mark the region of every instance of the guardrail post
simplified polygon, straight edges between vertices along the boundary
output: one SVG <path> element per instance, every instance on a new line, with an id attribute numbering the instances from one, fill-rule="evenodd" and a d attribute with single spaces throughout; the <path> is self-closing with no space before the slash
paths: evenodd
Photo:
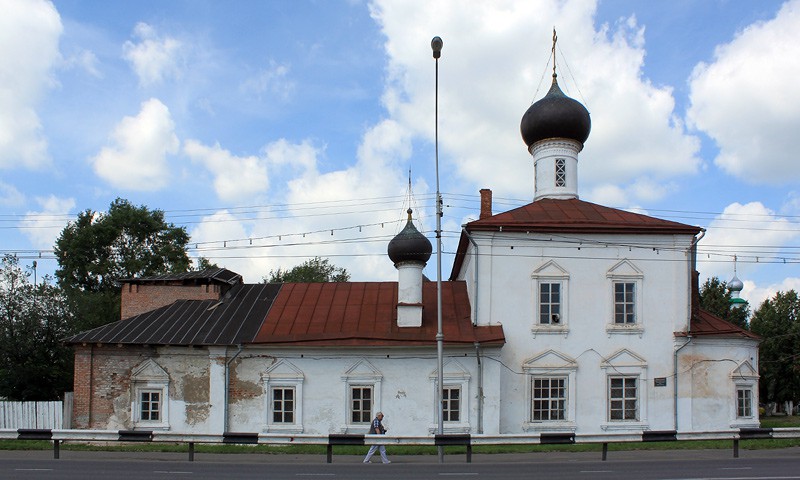
<path id="1" fill-rule="evenodd" d="M 189 442 L 188 445 L 188 460 L 191 462 L 195 461 L 194 460 L 194 456 L 195 448 L 194 442 Z"/>
<path id="2" fill-rule="evenodd" d="M 332 463 L 332 458 L 333 448 L 332 444 L 329 443 L 326 448 L 326 463 Z"/>
<path id="3" fill-rule="evenodd" d="M 606 461 L 607 459 L 608 447 L 608 443 L 603 443 L 602 446 L 602 461 Z"/>
<path id="4" fill-rule="evenodd" d="M 470 443 L 468 443 L 466 447 L 466 459 L 467 463 L 471 463 L 472 461 L 472 444 Z"/>
<path id="5" fill-rule="evenodd" d="M 54 455 L 54 459 L 59 459 L 60 457 L 60 440 L 55 440 L 53 441 Z"/>
<path id="6" fill-rule="evenodd" d="M 735 458 L 739 458 L 739 439 L 734 439 L 733 442 L 733 457 Z"/>

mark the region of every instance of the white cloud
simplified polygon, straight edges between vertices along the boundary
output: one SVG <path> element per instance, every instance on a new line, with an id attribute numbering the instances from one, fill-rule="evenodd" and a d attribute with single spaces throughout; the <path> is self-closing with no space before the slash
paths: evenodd
<path id="1" fill-rule="evenodd" d="M 567 58 L 569 69 L 559 53 L 559 84 L 567 94 L 583 102 L 592 114 L 593 130 L 581 155 L 581 183 L 588 189 L 608 183 L 635 184 L 641 177 L 661 180 L 697 171 L 699 140 L 688 134 L 675 113 L 671 88 L 655 86 L 642 76 L 644 45 L 643 30 L 632 17 L 616 25 L 593 29 L 595 2 L 584 0 L 544 2 L 517 1 L 478 3 L 464 9 L 461 1 L 441 1 L 375 0 L 371 11 L 387 38 L 388 83 L 383 102 L 397 123 L 432 142 L 434 131 L 434 65 L 428 39 L 437 33 L 445 41 L 439 65 L 439 136 L 443 165 L 453 182 L 466 180 L 481 186 L 491 186 L 499 195 L 532 196 L 533 170 L 530 157 L 519 134 L 520 119 L 532 101 L 541 98 L 550 86 L 546 68 L 553 25 L 558 25 L 559 49 Z M 635 196 L 642 191 L 633 189 L 627 194 Z"/>
<path id="2" fill-rule="evenodd" d="M 141 110 L 137 116 L 123 118 L 110 135 L 111 145 L 105 147 L 91 160 L 98 175 L 116 187 L 133 190 L 157 190 L 168 184 L 168 167 L 167 156 L 178 152 L 180 142 L 174 132 L 174 124 L 168 108 L 157 99 L 151 98 L 141 104 Z"/>
<path id="3" fill-rule="evenodd" d="M 725 281 L 733 276 L 734 254 L 741 260 L 738 265 L 739 277 L 744 279 L 761 267 L 760 262 L 775 261 L 780 254 L 775 254 L 779 249 L 800 237 L 796 223 L 777 215 L 758 201 L 745 204 L 733 203 L 724 209 L 723 213 L 710 222 L 705 236 L 701 241 L 698 248 L 698 269 L 704 277 L 717 276 Z"/>
<path id="4" fill-rule="evenodd" d="M 691 107 L 688 113 L 689 121 L 712 137 L 721 149 L 715 163 L 723 170 L 746 181 L 760 183 L 777 184 L 800 181 L 800 163 L 796 158 L 796 134 L 800 129 L 800 91 L 795 82 L 800 74 L 800 1 L 794 0 L 785 3 L 775 18 L 769 21 L 756 23 L 744 29 L 729 44 L 717 46 L 712 64 L 698 64 L 691 78 Z"/>
<path id="5" fill-rule="evenodd" d="M 10 207 L 22 205 L 24 201 L 24 195 L 14 186 L 0 181 L 0 205 L 5 206 L 10 206 Z"/>
<path id="6" fill-rule="evenodd" d="M 147 86 L 160 83 L 168 77 L 179 77 L 181 73 L 182 51 L 183 43 L 172 37 L 160 37 L 153 27 L 145 23 L 138 23 L 134 29 L 134 36 L 138 38 L 139 42 L 126 41 L 123 47 L 123 56 L 131 65 L 139 78 L 140 85 Z"/>
<path id="7" fill-rule="evenodd" d="M 0 168 L 24 167 L 37 169 L 50 163 L 47 151 L 47 143 L 36 108 L 40 96 L 52 82 L 50 71 L 58 60 L 58 42 L 63 29 L 59 14 L 51 3 L 39 0 L 0 0 L 0 89 Z"/>
<path id="8" fill-rule="evenodd" d="M 29 239 L 34 248 L 41 249 L 52 249 L 57 239 L 69 221 L 66 216 L 74 209 L 76 204 L 74 198 L 61 198 L 51 195 L 43 198 L 41 197 L 35 198 L 42 210 L 27 212 L 25 217 L 20 223 L 19 228 Z"/>
<path id="9" fill-rule="evenodd" d="M 203 165 L 214 175 L 214 188 L 218 197 L 225 202 L 236 202 L 248 199 L 267 190 L 269 185 L 268 169 L 265 159 L 254 156 L 240 157 L 232 155 L 229 151 L 222 148 L 218 143 L 211 147 L 206 146 L 194 140 L 188 140 L 184 146 L 184 153 L 194 161 Z"/>
<path id="10" fill-rule="evenodd" d="M 286 192 L 279 202 L 289 205 L 288 210 L 283 206 L 265 208 L 258 221 L 242 221 L 229 212 L 221 212 L 204 220 L 192 233 L 192 242 L 208 239 L 241 241 L 218 242 L 199 253 L 220 265 L 238 271 L 249 281 L 258 281 L 272 269 L 289 268 L 315 256 L 329 258 L 333 264 L 346 268 L 354 280 L 396 279 L 396 272 L 386 254 L 386 247 L 390 239 L 402 228 L 405 208 L 394 202 L 380 202 L 377 198 L 395 194 L 400 199 L 407 188 L 400 160 L 405 159 L 411 154 L 410 133 L 394 122 L 386 120 L 371 128 L 365 135 L 359 148 L 357 162 L 340 170 L 320 172 L 316 158 L 322 153 L 307 143 L 292 144 L 282 139 L 264 147 L 265 162 L 272 168 L 293 167 L 286 185 Z M 426 186 L 418 183 L 414 192 L 418 195 L 426 192 Z M 424 233 L 425 225 L 418 221 L 417 225 Z M 424 216 L 424 212 L 417 210 L 415 217 Z M 237 159 L 225 158 L 235 164 Z M 236 257 L 247 256 L 247 261 Z"/>
<path id="11" fill-rule="evenodd" d="M 788 277 L 776 284 L 771 284 L 765 287 L 759 287 L 753 282 L 745 280 L 741 296 L 749 302 L 751 313 L 758 309 L 765 300 L 770 299 L 779 291 L 784 292 L 791 290 L 800 293 L 800 278 L 796 277 Z"/>
<path id="12" fill-rule="evenodd" d="M 67 69 L 76 68 L 83 70 L 90 75 L 96 78 L 102 78 L 103 76 L 98 67 L 99 60 L 93 52 L 89 50 L 81 50 L 65 58 L 62 63 L 62 67 Z"/>
<path id="13" fill-rule="evenodd" d="M 289 98 L 295 89 L 295 84 L 288 77 L 290 69 L 287 65 L 279 64 L 274 61 L 270 61 L 269 67 L 260 71 L 255 75 L 245 80 L 240 87 L 243 92 L 253 94 L 260 98 L 263 93 L 271 93 L 284 100 Z"/>

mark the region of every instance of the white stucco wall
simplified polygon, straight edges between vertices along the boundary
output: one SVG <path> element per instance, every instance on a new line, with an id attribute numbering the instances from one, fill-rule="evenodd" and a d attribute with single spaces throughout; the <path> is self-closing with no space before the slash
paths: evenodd
<path id="1" fill-rule="evenodd" d="M 374 385 L 374 396 L 370 420 L 379 410 L 384 412 L 386 424 L 394 435 L 427 435 L 436 431 L 436 348 L 398 349 L 283 349 L 245 348 L 230 364 L 230 394 L 228 431 L 320 434 L 341 433 L 367 433 L 368 425 L 348 423 L 349 384 Z M 183 350 L 165 347 L 154 360 L 169 376 L 168 422 L 170 431 L 190 433 L 222 433 L 224 425 L 225 348 Z M 475 348 L 454 348 L 445 348 L 444 383 L 462 387 L 460 422 L 445 423 L 445 432 L 479 433 L 478 366 Z M 484 390 L 483 433 L 497 434 L 501 409 L 499 379 L 499 350 L 495 347 L 481 350 Z M 270 423 L 270 385 L 294 386 L 297 393 L 296 420 L 294 425 Z M 236 349 L 228 349 L 227 359 L 236 354 Z"/>
<path id="2" fill-rule="evenodd" d="M 674 371 L 675 332 L 686 330 L 689 317 L 690 277 L 689 251 L 692 240 L 691 235 L 559 235 L 479 232 L 471 234 L 478 245 L 478 256 L 470 255 L 475 249 L 471 244 L 459 277 L 467 282 L 470 293 L 475 299 L 476 257 L 478 264 L 477 324 L 502 324 L 508 344 L 502 350 L 503 363 L 509 367 L 501 371 L 501 393 L 500 432 L 509 433 L 561 430 L 573 430 L 579 433 L 599 433 L 620 430 L 670 430 L 675 428 Z M 573 417 L 564 422 L 529 424 L 530 380 L 524 371 L 547 371 L 536 364 L 553 360 L 545 358 L 526 363 L 550 351 L 565 356 L 573 367 L 555 372 L 569 372 L 571 385 L 569 392 Z M 608 376 L 616 374 L 636 375 L 639 379 L 639 421 L 610 421 L 608 413 Z M 636 283 L 637 325 L 631 328 L 615 328 L 613 321 L 613 280 Z M 562 281 L 562 308 L 560 325 L 539 327 L 538 322 L 538 285 L 539 281 Z M 715 385 L 710 409 L 733 405 L 731 386 Z M 721 419 L 693 423 L 691 428 L 721 427 Z M 726 347 L 706 353 L 721 358 Z"/>

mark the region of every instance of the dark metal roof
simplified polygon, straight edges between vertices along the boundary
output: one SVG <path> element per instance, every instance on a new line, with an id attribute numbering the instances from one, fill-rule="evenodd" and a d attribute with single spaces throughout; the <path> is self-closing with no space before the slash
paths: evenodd
<path id="1" fill-rule="evenodd" d="M 83 343 L 196 346 L 207 345 L 236 345 L 252 342 L 280 289 L 281 284 L 243 284 L 233 288 L 220 300 L 179 300 L 169 305 L 75 335 L 66 341 L 71 344 Z"/>
<path id="2" fill-rule="evenodd" d="M 139 277 L 119 280 L 123 283 L 143 284 L 172 283 L 178 282 L 186 284 L 197 284 L 214 283 L 232 285 L 242 283 L 242 278 L 239 274 L 224 268 L 213 268 L 199 271 L 192 271 L 180 273 L 173 273 L 144 277 Z"/>

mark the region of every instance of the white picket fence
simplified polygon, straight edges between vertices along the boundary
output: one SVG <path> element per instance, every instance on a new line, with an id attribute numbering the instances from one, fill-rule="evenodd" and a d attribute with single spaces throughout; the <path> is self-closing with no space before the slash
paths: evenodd
<path id="1" fill-rule="evenodd" d="M 63 402 L 59 401 L 39 402 L 28 402 L 0 401 L 0 428 L 23 429 L 59 429 L 64 428 L 63 408 Z"/>

